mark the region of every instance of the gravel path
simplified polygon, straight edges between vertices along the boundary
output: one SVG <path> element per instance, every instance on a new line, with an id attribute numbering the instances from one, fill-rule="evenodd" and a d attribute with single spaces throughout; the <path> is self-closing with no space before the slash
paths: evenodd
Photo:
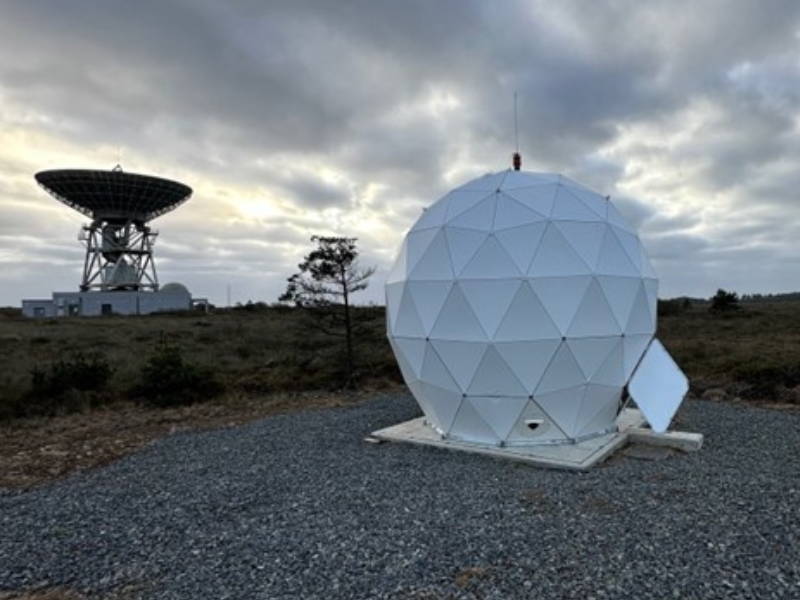
<path id="1" fill-rule="evenodd" d="M 697 401 L 686 403 L 679 416 L 680 428 L 706 434 L 704 450 L 650 462 L 619 456 L 590 473 L 543 471 L 509 462 L 399 444 L 369 445 L 361 440 L 368 432 L 417 416 L 416 404 L 404 394 L 353 408 L 280 416 L 234 429 L 172 436 L 109 467 L 81 474 L 30 492 L 0 492 L 0 591 L 59 585 L 96 598 L 191 599 L 508 598 L 681 598 L 800 598 L 800 414 Z"/>

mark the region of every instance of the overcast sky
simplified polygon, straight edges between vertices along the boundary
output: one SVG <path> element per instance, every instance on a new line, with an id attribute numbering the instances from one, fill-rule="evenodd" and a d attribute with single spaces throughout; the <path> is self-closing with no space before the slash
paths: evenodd
<path id="1" fill-rule="evenodd" d="M 518 92 L 519 142 L 525 170 L 559 172 L 608 195 L 638 230 L 661 280 L 661 296 L 710 296 L 720 287 L 742 293 L 800 291 L 800 3 L 793 0 L 512 1 L 444 0 L 6 0 L 0 6 L 0 305 L 18 305 L 21 299 L 78 289 L 84 253 L 76 235 L 87 218 L 53 200 L 32 179 L 37 170 L 60 168 L 112 169 L 120 160 L 125 170 L 176 179 L 194 188 L 192 200 L 153 223 L 160 232 L 155 255 L 161 282 L 182 281 L 195 295 L 224 306 L 229 286 L 232 302 L 275 301 L 316 234 L 358 236 L 364 264 L 379 268 L 362 301 L 382 301 L 384 280 L 405 232 L 427 206 L 452 188 L 484 173 L 508 168 L 514 145 L 513 96 Z"/>

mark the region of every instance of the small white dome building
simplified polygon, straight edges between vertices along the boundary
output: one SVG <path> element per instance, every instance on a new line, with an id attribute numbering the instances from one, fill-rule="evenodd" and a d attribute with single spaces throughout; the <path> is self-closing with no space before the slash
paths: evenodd
<path id="1" fill-rule="evenodd" d="M 577 441 L 616 430 L 615 420 L 622 408 L 624 392 L 655 334 L 658 281 L 636 232 L 608 199 L 563 176 L 510 170 L 487 175 L 456 188 L 427 209 L 406 236 L 386 286 L 388 335 L 406 382 L 424 412 L 428 424 L 444 436 L 454 440 L 493 445 L 527 445 Z M 685 378 L 668 375 L 669 398 L 635 398 L 654 429 L 665 430 L 686 392 Z M 665 361 L 675 367 L 658 342 L 653 345 L 652 369 L 659 374 Z"/>

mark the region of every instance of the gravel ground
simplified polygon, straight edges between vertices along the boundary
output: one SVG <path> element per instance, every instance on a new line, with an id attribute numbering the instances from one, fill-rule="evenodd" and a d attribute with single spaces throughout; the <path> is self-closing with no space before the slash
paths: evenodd
<path id="1" fill-rule="evenodd" d="M 405 394 L 352 408 L 279 416 L 229 430 L 174 435 L 103 469 L 85 472 L 29 492 L 0 492 L 0 591 L 55 586 L 80 591 L 90 598 L 216 599 L 473 598 L 681 598 L 800 598 L 800 414 L 691 400 L 678 416 L 680 429 L 705 433 L 704 450 L 649 462 L 619 455 L 591 473 L 547 471 L 508 462 L 399 444 L 370 445 L 361 441 L 368 432 L 417 416 L 416 404 Z"/>

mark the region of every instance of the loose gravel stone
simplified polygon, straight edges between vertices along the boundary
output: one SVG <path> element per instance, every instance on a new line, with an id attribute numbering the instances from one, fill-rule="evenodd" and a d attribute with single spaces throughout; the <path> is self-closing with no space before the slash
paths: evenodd
<path id="1" fill-rule="evenodd" d="M 89 598 L 193 599 L 351 599 L 534 598 L 741 599 L 800 598 L 800 414 L 757 409 L 737 404 L 690 401 L 680 410 L 679 428 L 705 434 L 704 449 L 692 454 L 677 453 L 657 461 L 638 460 L 619 454 L 594 471 L 583 473 L 542 470 L 511 462 L 403 444 L 366 444 L 362 440 L 370 432 L 417 416 L 419 410 L 409 395 L 401 395 L 352 408 L 278 416 L 233 429 L 174 435 L 103 469 L 81 473 L 29 492 L 0 491 L 0 592 L 55 586 L 81 591 Z"/>

